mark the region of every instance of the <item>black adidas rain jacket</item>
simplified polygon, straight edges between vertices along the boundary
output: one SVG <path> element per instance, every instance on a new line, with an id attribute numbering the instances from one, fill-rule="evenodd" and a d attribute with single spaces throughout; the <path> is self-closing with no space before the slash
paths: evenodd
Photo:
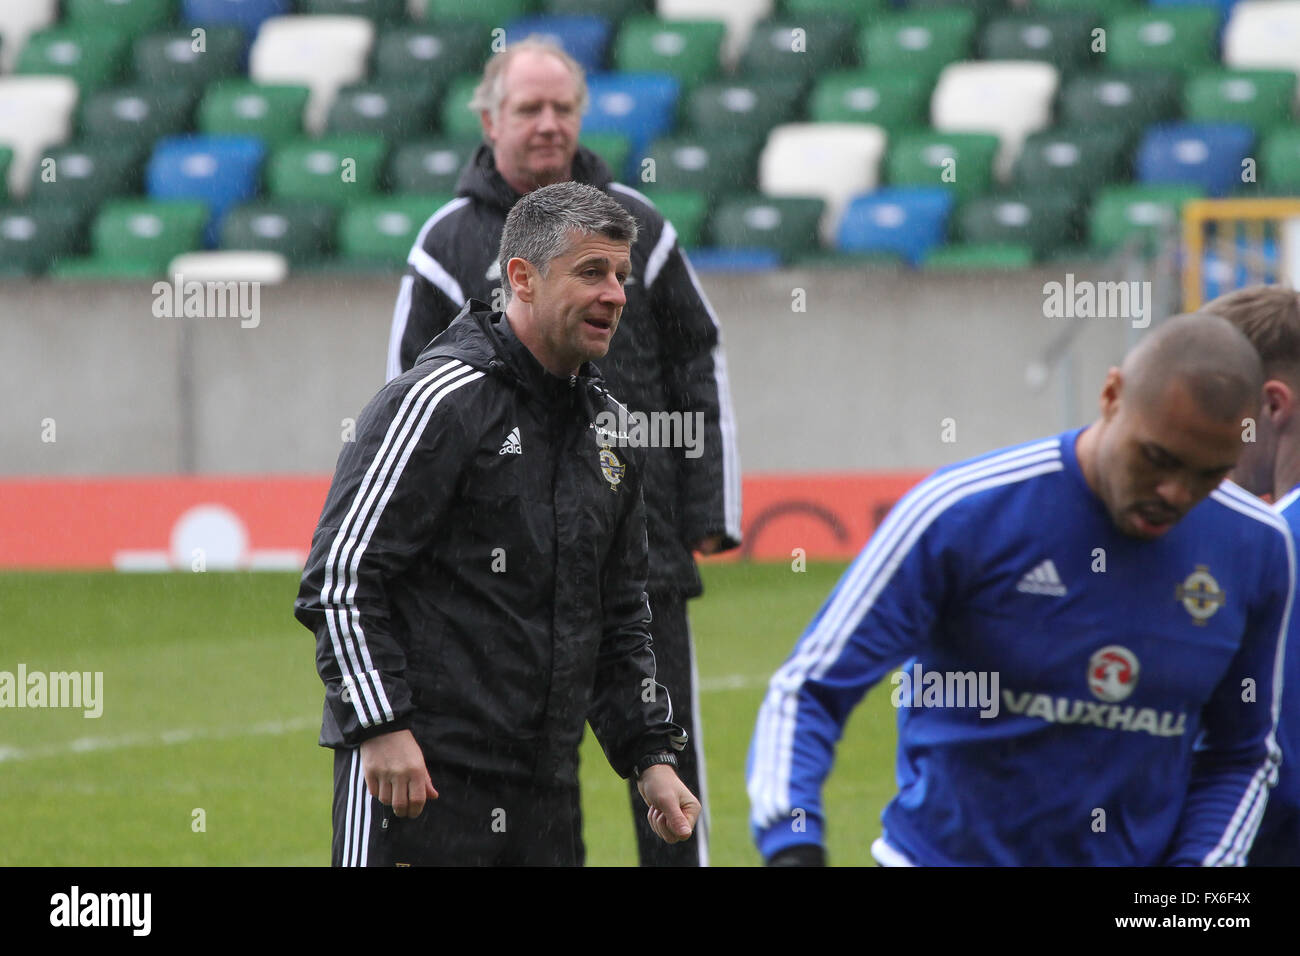
<path id="1" fill-rule="evenodd" d="M 355 442 L 345 445 L 313 539 L 294 612 L 317 637 L 317 667 L 327 689 L 320 743 L 330 747 L 353 746 L 370 736 L 410 727 L 430 759 L 549 783 L 576 784 L 579 742 L 587 717 L 612 766 L 624 778 L 645 753 L 684 746 L 684 732 L 673 722 L 668 692 L 656 682 L 646 593 L 647 547 L 639 450 L 606 446 L 592 426 L 598 411 L 617 409 L 590 363 L 570 380 L 550 375 L 513 334 L 505 317 L 472 300 L 443 335 L 429 345 L 413 369 L 390 381 L 360 414 Z"/>

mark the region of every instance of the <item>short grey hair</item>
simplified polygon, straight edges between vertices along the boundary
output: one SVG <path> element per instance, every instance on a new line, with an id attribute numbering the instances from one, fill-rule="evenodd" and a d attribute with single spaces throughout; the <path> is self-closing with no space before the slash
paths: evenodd
<path id="1" fill-rule="evenodd" d="M 509 212 L 503 230 L 498 256 L 504 302 L 508 303 L 513 296 L 506 266 L 511 258 L 525 259 L 546 276 L 552 260 L 566 254 L 574 243 L 585 237 L 599 235 L 614 241 L 635 244 L 638 232 L 637 222 L 624 207 L 600 190 L 584 184 L 570 181 L 542 187 L 523 196 Z"/>
<path id="2" fill-rule="evenodd" d="M 581 65 L 559 45 L 548 37 L 537 34 L 533 34 L 495 54 L 488 60 L 481 78 L 467 107 L 476 113 L 487 111 L 494 121 L 499 118 L 500 110 L 506 95 L 505 78 L 509 64 L 517 53 L 531 51 L 550 55 L 563 62 L 574 78 L 577 89 L 577 106 L 579 115 L 585 113 L 589 102 L 585 73 Z"/>

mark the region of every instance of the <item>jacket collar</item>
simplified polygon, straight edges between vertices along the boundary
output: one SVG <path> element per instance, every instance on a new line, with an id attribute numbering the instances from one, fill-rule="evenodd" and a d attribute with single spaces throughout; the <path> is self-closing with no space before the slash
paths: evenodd
<path id="1" fill-rule="evenodd" d="M 585 412 L 592 409 L 591 388 L 602 386 L 603 380 L 598 368 L 591 362 L 583 363 L 575 376 L 561 377 L 548 372 L 527 347 L 518 339 L 504 313 L 491 311 L 488 305 L 472 297 L 444 332 L 431 341 L 417 359 L 416 364 L 440 355 L 454 356 L 472 367 L 506 378 L 549 406 L 573 401 L 576 395 Z M 595 419 L 592 410 L 589 419 Z"/>
<path id="2" fill-rule="evenodd" d="M 492 207 L 507 211 L 517 202 L 521 195 L 505 181 L 495 166 L 492 146 L 484 141 L 479 146 L 458 180 L 456 195 L 471 197 Z M 596 188 L 605 189 L 613 179 L 611 172 L 601 158 L 580 144 L 575 154 L 572 167 L 573 180 Z"/>

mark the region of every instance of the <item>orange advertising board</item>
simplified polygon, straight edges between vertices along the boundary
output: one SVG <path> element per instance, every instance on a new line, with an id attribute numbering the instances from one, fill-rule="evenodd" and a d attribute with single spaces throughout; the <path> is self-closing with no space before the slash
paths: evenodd
<path id="1" fill-rule="evenodd" d="M 161 477 L 0 479 L 0 569 L 87 569 L 152 570 L 301 569 L 329 484 L 329 476 Z M 750 475 L 743 480 L 745 544 L 741 550 L 717 559 L 790 560 L 797 547 L 809 558 L 849 558 L 857 553 L 896 499 L 924 476 L 923 472 L 885 473 Z"/>

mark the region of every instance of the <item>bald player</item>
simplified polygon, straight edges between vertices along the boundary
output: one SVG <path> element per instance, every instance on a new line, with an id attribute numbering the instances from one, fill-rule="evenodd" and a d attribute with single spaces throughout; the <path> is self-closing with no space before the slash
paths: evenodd
<path id="1" fill-rule="evenodd" d="M 1262 376 L 1259 358 L 1245 337 L 1220 317 L 1195 315 L 1172 318 L 1154 331 L 1104 380 L 1098 418 L 1089 426 L 947 467 L 921 483 L 900 501 L 846 573 L 769 685 L 750 750 L 748 777 L 754 839 L 768 864 L 816 864 L 826 861 L 821 793 L 843 725 L 866 690 L 892 673 L 890 698 L 898 712 L 897 796 L 886 807 L 872 855 L 883 865 L 1241 865 L 1250 849 L 1280 755 L 1274 742 L 1274 666 L 1292 602 L 1294 554 L 1288 527 L 1272 509 L 1225 479 L 1242 455 L 1242 420 L 1256 413 Z"/>
<path id="2" fill-rule="evenodd" d="M 1261 356 L 1265 378 L 1254 440 L 1246 444 L 1232 479 L 1248 490 L 1271 501 L 1290 526 L 1293 536 L 1300 534 L 1300 296 L 1289 287 L 1260 285 L 1237 290 L 1206 304 L 1203 310 L 1226 318 L 1244 333 Z M 1283 754 L 1278 783 L 1273 789 L 1250 859 L 1251 865 L 1300 866 L 1300 615 L 1293 614 L 1285 651 L 1277 739 Z"/>

